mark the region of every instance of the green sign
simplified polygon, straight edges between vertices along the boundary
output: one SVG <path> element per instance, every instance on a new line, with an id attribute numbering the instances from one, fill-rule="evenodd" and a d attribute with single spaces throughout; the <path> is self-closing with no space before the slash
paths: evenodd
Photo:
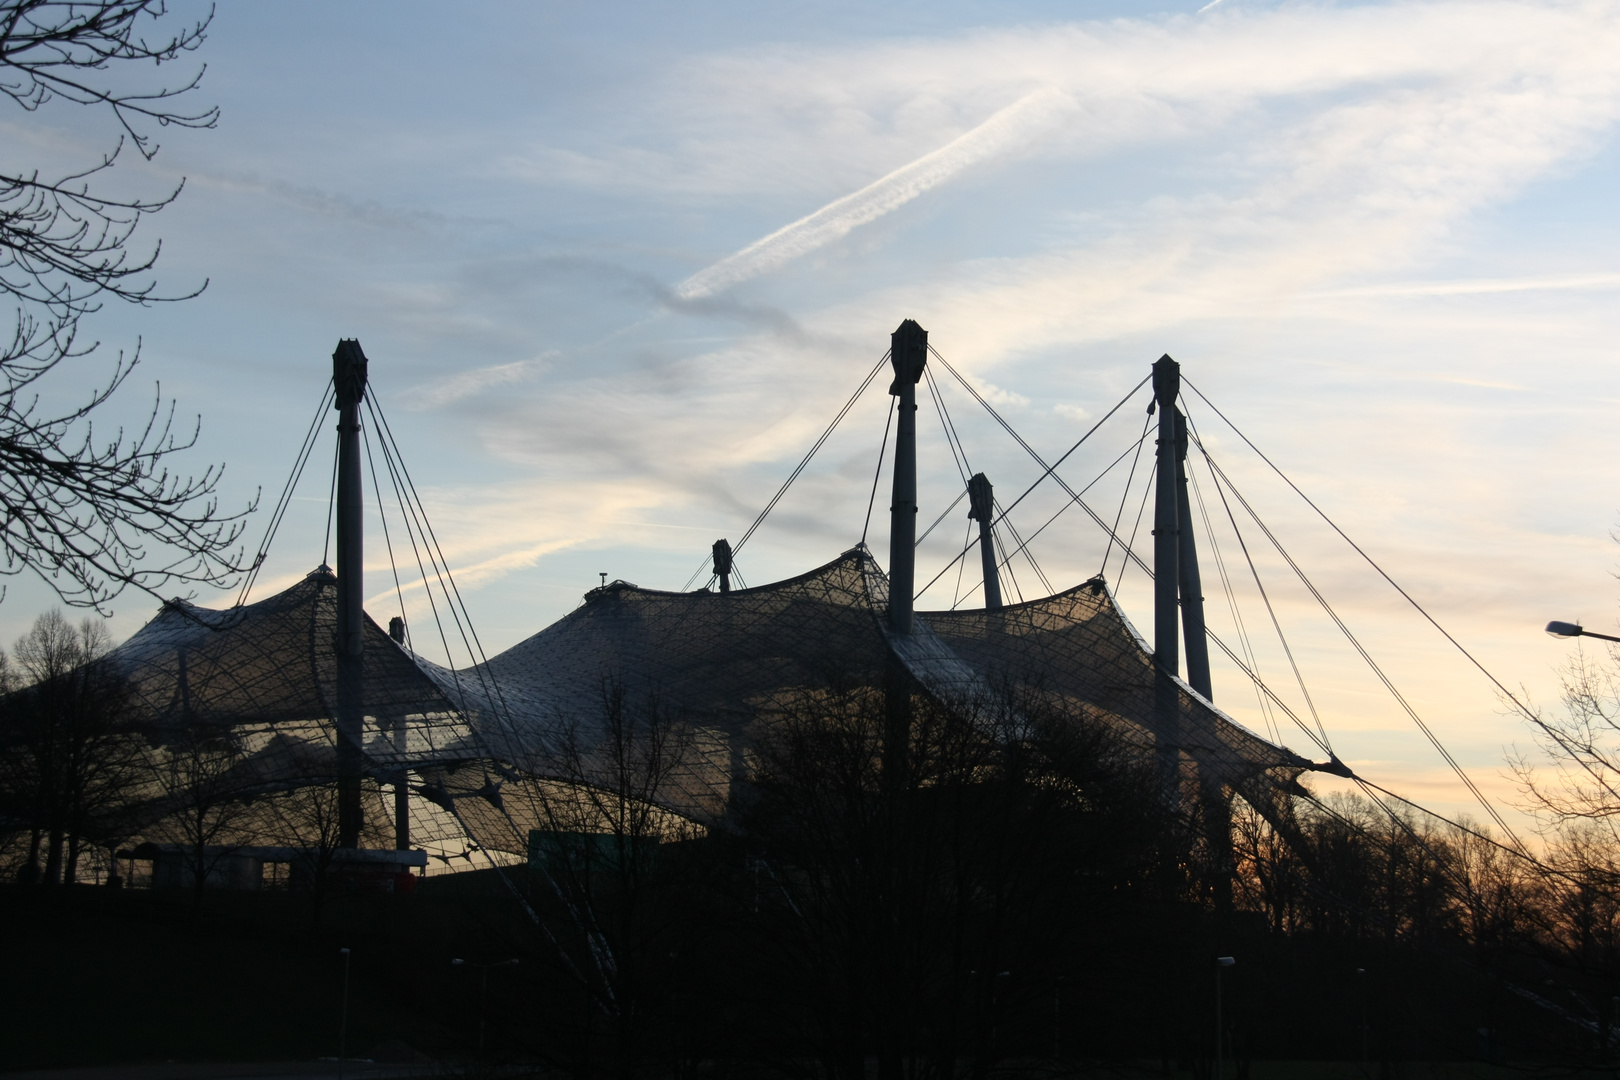
<path id="1" fill-rule="evenodd" d="M 610 833 L 591 833 L 531 830 L 528 839 L 528 866 L 551 873 L 613 873 L 621 870 L 620 854 L 640 847 L 642 868 L 650 868 L 659 841 L 652 837 L 623 837 Z"/>

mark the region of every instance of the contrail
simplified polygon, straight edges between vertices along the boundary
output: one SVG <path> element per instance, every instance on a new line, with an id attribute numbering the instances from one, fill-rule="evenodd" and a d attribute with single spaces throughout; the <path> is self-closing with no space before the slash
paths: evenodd
<path id="1" fill-rule="evenodd" d="M 887 214 L 972 165 L 996 155 L 1027 134 L 1050 123 L 1064 108 L 1073 106 L 1070 97 L 1053 87 L 1026 95 L 946 145 L 780 229 L 696 273 L 676 288 L 675 296 L 687 300 L 708 296 L 782 265 L 846 235 L 855 228 Z"/>
<path id="2" fill-rule="evenodd" d="M 526 381 L 538 373 L 560 354 L 552 350 L 531 359 L 474 369 L 446 377 L 408 390 L 406 408 L 412 411 L 421 411 L 441 407 L 461 400 L 494 386 Z"/>
<path id="3" fill-rule="evenodd" d="M 1306 294 L 1318 298 L 1339 298 L 1467 295 L 1556 290 L 1604 290 L 1620 288 L 1620 273 L 1599 273 L 1541 278 L 1483 279 L 1389 284 L 1329 290 Z"/>

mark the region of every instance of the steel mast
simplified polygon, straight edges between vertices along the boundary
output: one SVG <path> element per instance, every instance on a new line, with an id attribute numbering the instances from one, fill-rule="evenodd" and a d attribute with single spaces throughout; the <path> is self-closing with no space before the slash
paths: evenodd
<path id="1" fill-rule="evenodd" d="M 360 459 L 360 428 L 359 409 L 367 385 L 367 360 L 357 340 L 343 339 L 333 354 L 333 373 L 339 434 L 336 520 L 337 562 L 337 625 L 335 647 L 337 658 L 337 739 L 339 848 L 354 849 L 359 845 L 362 817 L 361 807 L 362 749 L 364 707 L 363 678 L 363 492 Z"/>
<path id="2" fill-rule="evenodd" d="M 1003 607 L 993 535 L 994 507 L 993 486 L 983 472 L 971 476 L 968 486 L 970 505 L 970 519 L 979 521 L 979 539 L 986 610 L 997 610 Z"/>

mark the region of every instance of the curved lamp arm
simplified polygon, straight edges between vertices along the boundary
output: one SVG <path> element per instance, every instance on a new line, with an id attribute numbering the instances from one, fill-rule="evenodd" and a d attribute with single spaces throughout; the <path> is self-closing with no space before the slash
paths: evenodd
<path id="1" fill-rule="evenodd" d="M 1583 636 L 1596 638 L 1608 641 L 1620 642 L 1620 637 L 1613 636 L 1586 630 L 1578 624 L 1557 621 L 1547 623 L 1546 632 L 1551 635 L 1559 637 L 1574 637 Z"/>

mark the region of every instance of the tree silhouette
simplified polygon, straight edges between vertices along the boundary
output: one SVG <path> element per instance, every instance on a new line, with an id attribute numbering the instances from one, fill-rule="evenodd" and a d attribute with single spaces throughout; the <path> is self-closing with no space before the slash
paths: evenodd
<path id="1" fill-rule="evenodd" d="M 549 923 L 550 961 L 567 974 L 580 1009 L 579 1059 L 588 1069 L 594 1045 L 611 1060 L 617 1075 L 630 1076 L 671 1052 L 667 1013 L 677 980 L 675 959 L 683 952 L 679 899 L 687 890 L 689 869 L 672 849 L 703 834 L 695 825 L 660 807 L 674 795 L 693 757 L 693 729 L 661 705 L 655 692 L 635 693 L 616 678 L 603 678 L 598 711 L 583 718 L 560 718 L 554 751 L 558 778 L 531 785 L 533 817 L 539 827 L 531 836 L 532 854 L 527 880 L 530 901 Z"/>
<path id="2" fill-rule="evenodd" d="M 252 812 L 249 797 L 253 785 L 242 767 L 246 754 L 235 732 L 195 722 L 173 733 L 166 743 L 166 759 L 155 761 L 154 778 L 168 812 L 148 833 L 152 838 L 177 844 L 193 891 L 193 909 L 200 908 L 210 877 L 217 877 L 242 844 L 243 826 L 249 823 Z"/>
<path id="3" fill-rule="evenodd" d="M 7 661 L 0 688 L 9 691 L 0 702 L 0 798 L 28 835 L 28 853 L 20 877 L 53 884 L 74 882 L 82 849 L 88 843 L 111 847 L 127 835 L 129 808 L 141 758 L 141 744 L 130 722 L 125 682 L 104 658 L 111 641 L 103 623 L 89 617 L 74 626 L 57 609 L 42 614 L 15 646 L 16 670 Z"/>
<path id="4" fill-rule="evenodd" d="M 139 360 L 139 343 L 76 408 L 60 411 L 40 407 L 40 381 L 67 361 L 83 361 L 99 344 L 81 339 L 81 322 L 111 298 L 141 305 L 193 298 L 204 286 L 176 295 L 161 294 L 152 275 L 162 245 L 134 246 L 141 222 L 176 201 L 184 182 L 155 198 L 114 194 L 104 187 L 126 143 L 148 160 L 158 152 L 152 127 L 212 128 L 218 109 L 186 110 L 179 100 L 196 88 L 204 69 L 174 85 L 139 88 L 131 77 L 141 68 L 160 70 L 201 46 L 212 15 L 149 40 L 142 31 L 167 14 L 162 0 L 74 3 L 57 0 L 0 0 L 0 94 L 29 114 L 61 101 L 110 111 L 123 132 L 100 160 L 75 171 L 45 177 L 39 170 L 0 170 L 0 291 L 15 303 L 15 330 L 0 350 L 0 576 L 34 571 L 68 604 L 100 610 L 129 586 L 151 593 L 172 582 L 223 584 L 241 567 L 237 544 L 246 512 L 223 513 L 214 496 L 223 471 L 214 465 L 195 475 L 171 470 L 175 456 L 194 446 L 199 428 L 176 428 L 174 405 L 157 398 L 143 426 L 97 438 L 90 417 L 126 383 Z"/>

